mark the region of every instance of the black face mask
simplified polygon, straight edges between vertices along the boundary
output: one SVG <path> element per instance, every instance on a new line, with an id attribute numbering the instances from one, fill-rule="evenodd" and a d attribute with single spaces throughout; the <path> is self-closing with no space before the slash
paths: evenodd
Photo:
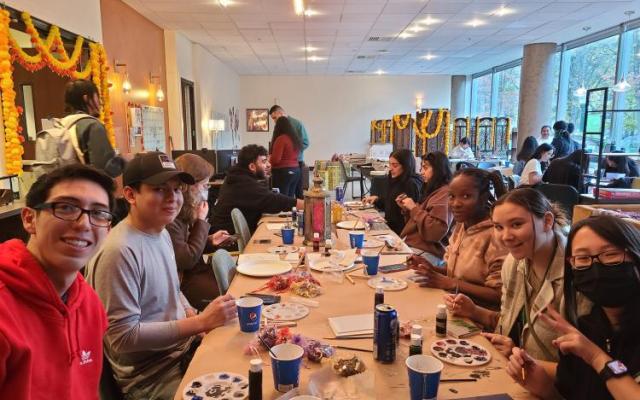
<path id="1" fill-rule="evenodd" d="M 598 262 L 593 262 L 591 268 L 584 270 L 573 270 L 573 277 L 575 288 L 593 302 L 598 305 L 606 307 L 621 307 L 627 305 L 636 297 L 640 296 L 640 283 L 638 280 L 635 263 L 631 262 L 624 262 L 618 265 L 612 266 L 606 266 Z"/>

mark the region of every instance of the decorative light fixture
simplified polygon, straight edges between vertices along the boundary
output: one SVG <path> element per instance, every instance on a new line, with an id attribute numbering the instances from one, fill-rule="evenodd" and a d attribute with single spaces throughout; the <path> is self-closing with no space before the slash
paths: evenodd
<path id="1" fill-rule="evenodd" d="M 229 6 L 231 3 L 231 1 L 229 0 L 218 0 L 220 5 L 220 6 L 225 7 Z"/>
<path id="2" fill-rule="evenodd" d="M 586 95 L 587 91 L 586 86 L 585 88 L 584 84 L 583 82 L 579 88 L 575 90 L 574 95 L 577 97 L 583 97 Z"/>
<path id="3" fill-rule="evenodd" d="M 467 26 L 475 27 L 474 28 L 485 24 L 485 22 L 479 19 L 475 18 L 466 23 Z"/>
<path id="4" fill-rule="evenodd" d="M 165 100 L 165 95 L 163 90 L 162 89 L 160 81 L 160 76 L 156 75 L 152 75 L 150 72 L 149 76 L 149 80 L 151 84 L 156 84 L 157 86 L 156 93 L 155 91 L 156 98 L 158 102 L 161 102 Z"/>
<path id="5" fill-rule="evenodd" d="M 423 97 L 420 95 L 416 95 L 415 101 L 416 111 L 418 112 L 421 110 L 422 106 Z"/>
<path id="6" fill-rule="evenodd" d="M 117 68 L 121 67 L 124 68 L 124 72 L 122 82 L 122 90 L 124 94 L 128 94 L 132 91 L 132 86 L 129 80 L 127 69 L 127 64 L 119 62 L 116 60 L 114 60 L 114 71 L 117 72 Z"/>
<path id="7" fill-rule="evenodd" d="M 612 88 L 614 92 L 625 92 L 631 88 L 631 86 L 626 80 L 624 76 L 623 76 L 619 82 L 615 84 Z"/>
<path id="8" fill-rule="evenodd" d="M 304 12 L 305 11 L 304 4 L 303 0 L 294 0 L 294 10 L 297 16 L 298 15 L 302 15 Z"/>
<path id="9" fill-rule="evenodd" d="M 158 84 L 158 88 L 156 92 L 156 97 L 158 101 L 159 102 L 163 102 L 165 98 L 165 95 L 160 84 Z"/>

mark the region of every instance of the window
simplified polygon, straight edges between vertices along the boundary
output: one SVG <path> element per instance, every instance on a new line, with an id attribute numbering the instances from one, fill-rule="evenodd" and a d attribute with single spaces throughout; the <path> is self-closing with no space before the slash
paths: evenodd
<path id="1" fill-rule="evenodd" d="M 497 117 L 511 117 L 513 126 L 517 126 L 519 99 L 520 79 L 521 67 L 519 66 L 518 66 L 494 73 L 494 83 L 497 88 L 496 111 L 492 114 Z"/>
<path id="2" fill-rule="evenodd" d="M 558 94 L 559 90 L 560 63 L 561 57 L 561 52 L 557 51 L 559 52 L 554 53 L 552 61 L 552 75 L 553 89 L 549 112 L 547 120 L 548 121 L 548 125 L 552 125 L 557 119 Z"/>
<path id="3" fill-rule="evenodd" d="M 621 46 L 622 52 L 619 70 L 620 78 L 624 77 L 631 86 L 626 92 L 616 94 L 616 109 L 624 109 L 635 110 L 640 109 L 640 29 L 634 29 L 623 34 Z M 639 151 L 640 145 L 640 112 L 622 112 L 613 114 L 615 128 L 611 133 L 609 141 L 605 135 L 605 143 L 615 143 L 617 150 L 623 150 L 629 152 L 635 152 Z"/>
<path id="4" fill-rule="evenodd" d="M 471 115 L 483 117 L 491 115 L 492 81 L 492 73 L 487 74 L 473 79 L 472 84 L 472 92 L 471 97 L 472 101 L 471 108 Z"/>

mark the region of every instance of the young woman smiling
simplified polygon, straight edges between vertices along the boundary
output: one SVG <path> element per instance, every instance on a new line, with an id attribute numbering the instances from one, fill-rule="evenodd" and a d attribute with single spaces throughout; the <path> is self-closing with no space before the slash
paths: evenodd
<path id="1" fill-rule="evenodd" d="M 490 211 L 495 198 L 492 192 L 492 187 L 497 195 L 503 194 L 505 189 L 501 178 L 498 174 L 475 168 L 469 168 L 458 171 L 449 186 L 449 208 L 456 223 L 444 256 L 445 269 L 434 265 L 421 256 L 412 256 L 407 264 L 424 278 L 419 281 L 422 286 L 462 292 L 491 308 L 499 309 L 501 280 L 500 271 L 508 250 L 493 237 L 493 224 L 490 218 Z"/>
<path id="2" fill-rule="evenodd" d="M 477 306 L 465 295 L 445 295 L 445 302 L 454 314 L 471 318 L 497 333 L 484 334 L 505 356 L 510 356 L 513 346 L 524 347 L 536 359 L 548 361 L 558 361 L 558 356 L 552 344 L 555 333 L 552 327 L 539 319 L 541 313 L 548 304 L 564 311 L 563 281 L 564 273 L 564 251 L 566 243 L 566 236 L 561 229 L 567 224 L 564 215 L 539 192 L 530 188 L 520 188 L 512 191 L 501 197 L 495 204 L 492 215 L 495 236 L 509 251 L 502 270 L 502 288 L 501 309 L 499 313 Z"/>

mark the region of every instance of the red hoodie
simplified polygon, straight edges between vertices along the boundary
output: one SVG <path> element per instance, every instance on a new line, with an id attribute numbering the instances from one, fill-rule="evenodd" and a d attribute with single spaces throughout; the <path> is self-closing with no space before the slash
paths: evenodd
<path id="1" fill-rule="evenodd" d="M 48 277 L 22 241 L 11 240 L 0 244 L 0 399 L 57 399 L 98 399 L 98 388 L 103 359 L 102 338 L 107 326 L 106 314 L 96 294 L 79 274 L 67 292 L 67 303 L 63 302 Z"/>

